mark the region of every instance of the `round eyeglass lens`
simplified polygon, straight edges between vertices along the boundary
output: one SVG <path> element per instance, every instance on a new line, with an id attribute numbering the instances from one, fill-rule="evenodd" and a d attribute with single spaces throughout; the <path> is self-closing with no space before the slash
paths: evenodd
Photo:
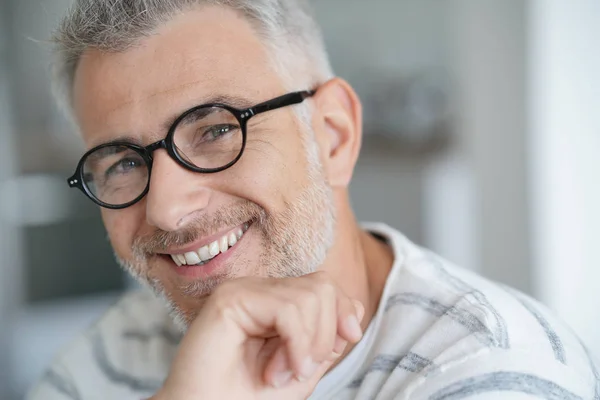
<path id="1" fill-rule="evenodd" d="M 231 111 L 220 107 L 199 107 L 188 112 L 178 123 L 173 132 L 174 151 L 187 163 L 200 169 L 217 169 L 227 166 L 239 156 L 244 146 L 244 139 L 239 120 Z"/>
<path id="2" fill-rule="evenodd" d="M 138 198 L 145 190 L 149 182 L 149 166 L 143 156 L 134 149 L 124 145 L 108 145 L 100 148 L 87 156 L 83 165 L 83 183 L 91 194 L 98 200 L 103 203 L 114 206 L 119 206 L 127 204 Z"/>

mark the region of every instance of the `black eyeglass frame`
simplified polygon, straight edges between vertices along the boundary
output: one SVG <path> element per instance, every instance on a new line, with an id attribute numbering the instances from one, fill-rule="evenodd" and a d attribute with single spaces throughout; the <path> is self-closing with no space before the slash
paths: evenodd
<path id="1" fill-rule="evenodd" d="M 236 164 L 241 158 L 245 150 L 247 138 L 247 123 L 252 117 L 266 112 L 301 103 L 315 94 L 317 90 L 292 92 L 244 109 L 240 109 L 221 103 L 213 103 L 196 106 L 186 111 L 173 122 L 165 138 L 147 146 L 141 146 L 128 142 L 110 142 L 95 147 L 84 154 L 78 163 L 75 173 L 67 181 L 70 188 L 77 188 L 95 203 L 104 208 L 115 210 L 127 208 L 138 202 L 147 195 L 150 188 L 150 180 L 153 162 L 152 153 L 159 149 L 165 149 L 171 158 L 184 168 L 194 172 L 211 174 L 225 170 Z M 233 114 L 239 122 L 243 141 L 240 152 L 236 158 L 224 166 L 216 168 L 200 168 L 188 162 L 175 151 L 174 134 L 180 122 L 190 114 L 204 108 L 213 108 L 215 107 L 225 109 Z M 84 182 L 84 167 L 88 157 L 95 152 L 103 148 L 116 146 L 126 147 L 138 153 L 145 160 L 148 170 L 148 181 L 144 190 L 137 198 L 123 205 L 113 205 L 105 203 L 96 197 Z"/>

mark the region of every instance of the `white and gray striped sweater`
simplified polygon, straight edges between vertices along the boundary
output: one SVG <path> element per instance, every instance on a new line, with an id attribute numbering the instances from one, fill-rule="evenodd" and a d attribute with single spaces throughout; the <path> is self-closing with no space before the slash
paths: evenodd
<path id="1" fill-rule="evenodd" d="M 399 399 L 447 400 L 468 399 L 505 399 L 600 400 L 600 377 L 591 356 L 579 339 L 571 331 L 540 304 L 515 290 L 493 283 L 462 269 L 415 245 L 398 232 L 382 224 L 365 226 L 372 232 L 386 239 L 393 248 L 396 257 L 378 311 L 362 341 L 341 364 L 322 379 L 311 399 L 370 400 Z M 62 353 L 28 397 L 32 400 L 85 400 L 100 399 L 137 400 L 153 395 L 164 379 L 180 338 L 162 303 L 147 292 L 134 292 L 126 295 L 92 328 Z"/>

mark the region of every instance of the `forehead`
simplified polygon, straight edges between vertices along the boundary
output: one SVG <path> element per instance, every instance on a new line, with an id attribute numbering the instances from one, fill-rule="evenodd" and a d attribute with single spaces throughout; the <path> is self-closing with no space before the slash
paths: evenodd
<path id="1" fill-rule="evenodd" d="M 272 68 L 265 48 L 248 22 L 232 10 L 222 7 L 203 7 L 178 16 L 158 29 L 155 33 L 132 48 L 122 52 L 104 52 L 97 50 L 86 50 L 77 68 L 73 90 L 75 113 L 87 145 L 102 143 L 120 136 L 139 137 L 143 142 L 142 134 L 164 136 L 163 125 L 187 109 L 216 97 L 230 97 L 246 99 L 250 102 L 261 101 L 282 94 L 283 86 Z"/>

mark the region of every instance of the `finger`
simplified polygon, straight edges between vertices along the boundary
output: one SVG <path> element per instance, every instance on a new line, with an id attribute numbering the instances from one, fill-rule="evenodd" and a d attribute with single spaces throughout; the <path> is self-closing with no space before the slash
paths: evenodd
<path id="1" fill-rule="evenodd" d="M 339 336 L 351 343 L 357 343 L 361 338 L 363 333 L 360 324 L 360 320 L 357 315 L 362 307 L 362 305 L 358 306 L 346 296 L 342 294 L 338 294 L 337 302 L 338 306 L 337 323 L 338 324 L 337 331 Z M 360 315 L 360 316 L 362 320 L 362 315 Z"/>
<path id="2" fill-rule="evenodd" d="M 320 272 L 305 276 L 304 287 L 318 293 L 320 301 L 320 319 L 319 326 L 313 345 L 313 356 L 318 362 L 327 359 L 335 359 L 337 355 L 343 353 L 349 341 L 353 343 L 359 341 L 362 336 L 362 331 L 360 324 L 364 316 L 364 308 L 361 303 L 346 296 L 343 291 L 333 284 L 327 274 Z M 337 317 L 333 315 L 334 309 Z"/>
<path id="3" fill-rule="evenodd" d="M 303 324 L 305 328 L 304 333 L 308 336 L 310 343 L 308 349 L 309 353 L 303 362 L 297 377 L 300 381 L 308 380 L 315 372 L 322 362 L 330 360 L 334 347 L 337 330 L 337 290 L 324 274 L 314 274 L 306 279 L 294 281 L 296 287 L 280 286 L 288 297 L 288 301 L 295 303 L 300 312 Z"/>
<path id="4" fill-rule="evenodd" d="M 303 317 L 299 310 L 297 305 L 293 303 L 288 303 L 283 307 L 281 307 L 276 318 L 275 328 L 284 342 L 286 347 L 291 368 L 298 380 L 303 381 L 311 377 L 315 372 L 318 367 L 318 363 L 313 360 L 311 355 L 310 348 L 313 332 L 308 332 L 305 325 L 302 321 Z"/>
<path id="5" fill-rule="evenodd" d="M 317 286 L 314 290 L 317 292 L 319 300 L 318 309 L 318 318 L 316 322 L 316 328 L 314 337 L 312 343 L 311 350 L 313 359 L 317 362 L 321 362 L 330 360 L 335 349 L 335 341 L 337 336 L 337 289 L 329 283 L 325 283 Z"/>
<path id="6" fill-rule="evenodd" d="M 337 335 L 335 340 L 334 349 L 330 360 L 334 360 L 340 357 L 345 351 L 348 344 L 348 341 L 342 338 L 341 336 Z M 361 323 L 364 316 L 364 309 L 363 304 L 356 300 L 353 300 L 352 302 L 355 308 L 357 318 Z"/>
<path id="7" fill-rule="evenodd" d="M 305 397 L 308 398 L 313 393 L 317 385 L 321 379 L 330 368 L 333 364 L 334 360 L 329 360 L 331 361 L 326 361 L 320 364 L 318 370 L 309 381 L 304 383 L 308 389 L 308 395 Z"/>
<path id="8" fill-rule="evenodd" d="M 246 337 L 273 337 L 275 332 L 284 343 L 287 350 L 288 360 L 291 369 L 298 380 L 303 381 L 311 377 L 315 372 L 320 364 L 312 359 L 311 344 L 315 334 L 319 305 L 318 296 L 305 288 L 299 288 L 289 282 L 280 280 L 279 282 L 274 281 L 269 285 L 261 285 L 251 286 L 252 281 L 246 281 L 243 297 L 232 283 L 227 291 L 221 289 L 218 293 L 222 303 L 219 308 L 226 319 L 232 320 L 244 332 Z"/>
<path id="9" fill-rule="evenodd" d="M 309 379 L 315 372 L 321 362 L 327 359 L 333 347 L 333 342 L 336 328 L 335 319 L 335 292 L 329 297 L 333 297 L 329 301 L 332 304 L 328 307 L 323 305 L 328 301 L 313 287 L 305 286 L 304 287 L 288 288 L 285 292 L 290 296 L 288 301 L 293 303 L 299 311 L 300 319 L 303 329 L 295 331 L 295 335 L 305 335 L 308 345 L 306 349 L 306 353 L 296 377 L 301 382 Z M 323 332 L 328 327 L 322 325 L 322 321 L 323 315 L 333 314 L 334 318 L 334 323 L 329 322 L 331 333 L 329 342 Z M 323 307 L 332 309 L 332 312 L 324 312 Z M 303 343 L 305 339 L 300 339 Z"/>
<path id="10" fill-rule="evenodd" d="M 276 350 L 266 366 L 264 373 L 264 381 L 276 388 L 281 388 L 289 384 L 293 378 L 294 374 L 288 361 L 287 350 L 284 344 L 281 344 Z"/>
<path id="11" fill-rule="evenodd" d="M 293 379 L 293 374 L 291 370 L 287 355 L 287 351 L 284 346 L 280 346 L 275 352 L 266 367 L 264 374 L 265 382 L 277 389 L 299 384 L 297 380 Z M 308 393 L 312 393 L 316 385 L 331 366 L 336 359 L 331 359 L 321 363 L 318 367 L 315 374 L 306 382 L 303 382 L 311 389 Z"/>
<path id="12" fill-rule="evenodd" d="M 348 342 L 338 335 L 336 335 L 335 343 L 334 346 L 332 354 L 332 359 L 336 359 L 343 354 L 348 344 Z"/>
<path id="13" fill-rule="evenodd" d="M 358 322 L 362 322 L 363 318 L 364 318 L 365 310 L 363 305 L 360 301 L 356 300 L 352 300 L 353 305 L 354 305 L 357 318 L 360 321 Z"/>

